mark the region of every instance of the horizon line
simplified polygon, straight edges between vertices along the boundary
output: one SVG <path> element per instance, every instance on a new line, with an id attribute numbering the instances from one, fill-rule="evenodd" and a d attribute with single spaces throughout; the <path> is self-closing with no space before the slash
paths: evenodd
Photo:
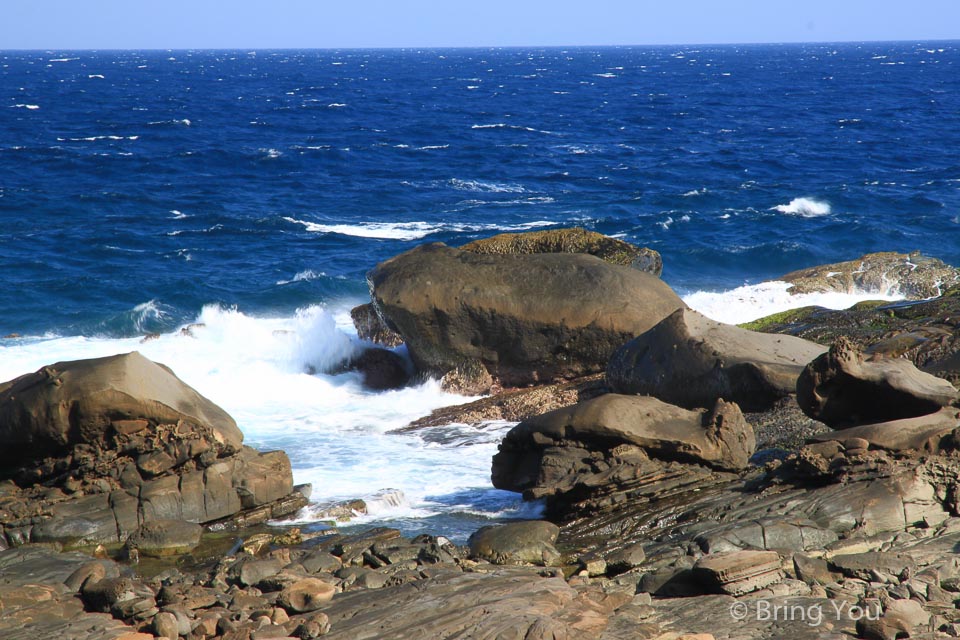
<path id="1" fill-rule="evenodd" d="M 170 52 L 181 51 L 346 51 L 393 50 L 398 51 L 421 50 L 457 50 L 480 49 L 484 50 L 513 49 L 631 48 L 726 46 L 777 46 L 800 45 L 833 45 L 895 43 L 945 43 L 960 42 L 960 38 L 911 38 L 904 39 L 797 41 L 778 41 L 706 42 L 643 44 L 638 43 L 588 44 L 575 44 L 471 45 L 407 45 L 385 46 L 309 46 L 305 47 L 291 46 L 273 46 L 253 47 L 235 46 L 213 47 L 99 47 L 67 48 L 47 47 L 25 48 L 0 48 L 4 52 L 83 52 L 144 51 Z"/>

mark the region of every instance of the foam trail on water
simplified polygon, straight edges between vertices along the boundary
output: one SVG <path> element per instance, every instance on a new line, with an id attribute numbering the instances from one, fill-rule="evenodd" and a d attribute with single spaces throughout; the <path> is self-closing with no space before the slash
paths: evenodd
<path id="1" fill-rule="evenodd" d="M 903 298 L 890 292 L 870 292 L 862 291 L 851 293 L 829 292 L 806 293 L 793 295 L 787 292 L 792 284 L 781 281 L 770 281 L 754 285 L 745 285 L 731 290 L 720 292 L 698 291 L 681 296 L 685 303 L 693 309 L 714 320 L 730 324 L 739 324 L 752 321 L 772 314 L 808 306 L 819 306 L 831 309 L 846 309 L 861 301 L 870 300 L 896 301 Z"/>

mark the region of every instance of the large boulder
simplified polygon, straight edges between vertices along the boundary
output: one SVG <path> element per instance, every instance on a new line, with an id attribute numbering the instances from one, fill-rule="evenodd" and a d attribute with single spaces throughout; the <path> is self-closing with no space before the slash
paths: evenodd
<path id="1" fill-rule="evenodd" d="M 836 340 L 827 352 L 810 362 L 797 381 L 797 402 L 806 414 L 837 430 L 859 425 L 891 421 L 933 414 L 956 401 L 958 392 L 949 382 L 918 370 L 912 363 L 904 359 L 865 355 L 848 340 L 841 337 Z"/>
<path id="2" fill-rule="evenodd" d="M 414 362 L 420 370 L 439 376 L 471 362 L 478 362 L 505 386 L 518 386 L 580 376 L 602 370 L 613 351 L 626 341 L 647 330 L 685 303 L 664 283 L 648 273 L 607 263 L 591 255 L 575 254 L 482 255 L 434 243 L 420 246 L 380 264 L 368 274 L 372 299 L 379 312 L 403 337 Z"/>
<path id="3" fill-rule="evenodd" d="M 824 347 L 800 338 L 759 333 L 716 322 L 692 310 L 683 308 L 677 310 L 650 330 L 625 344 L 613 354 L 607 368 L 607 380 L 615 393 L 652 395 L 664 401 L 687 407 L 710 407 L 719 397 L 734 402 L 749 411 L 762 410 L 795 391 L 797 378 L 807 363 L 825 351 Z"/>
<path id="4" fill-rule="evenodd" d="M 192 431 L 225 454 L 240 450 L 243 436 L 235 422 L 226 412 L 184 383 L 167 367 L 149 360 L 137 352 L 108 357 L 55 363 L 0 385 L 0 464 L 23 461 L 62 453 L 74 445 L 102 443 L 109 433 L 125 429 L 141 420 L 153 426 L 161 424 L 177 425 L 181 431 Z"/>
<path id="5" fill-rule="evenodd" d="M 692 411 L 662 402 L 653 397 L 606 394 L 570 407 L 562 408 L 521 422 L 508 433 L 493 460 L 493 485 L 499 488 L 518 490 L 511 479 L 517 471 L 510 451 L 523 451 L 535 444 L 570 442 L 582 443 L 592 448 L 609 448 L 620 444 L 635 445 L 654 458 L 700 464 L 720 469 L 735 471 L 746 467 L 755 447 L 754 432 L 736 405 L 719 400 L 711 410 Z"/>
<path id="6" fill-rule="evenodd" d="M 625 241 L 581 228 L 580 227 L 501 234 L 467 243 L 460 249 L 476 253 L 507 255 L 549 253 L 581 253 L 593 255 L 609 263 L 635 268 L 659 277 L 662 271 L 662 258 L 658 252 L 648 248 L 636 246 Z"/>
<path id="7" fill-rule="evenodd" d="M 817 292 L 838 292 L 845 293 L 870 292 L 902 296 L 909 299 L 922 299 L 941 295 L 944 288 L 960 281 L 960 270 L 937 259 L 923 256 L 918 252 L 907 254 L 892 252 L 879 252 L 865 255 L 855 260 L 803 269 L 786 274 L 777 279 L 792 284 L 788 292 L 795 294 Z"/>

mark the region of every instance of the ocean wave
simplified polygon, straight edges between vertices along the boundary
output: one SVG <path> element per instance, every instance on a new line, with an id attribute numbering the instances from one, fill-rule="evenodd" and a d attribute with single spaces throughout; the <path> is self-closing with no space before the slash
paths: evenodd
<path id="1" fill-rule="evenodd" d="M 457 233 L 483 231 L 496 231 L 501 232 L 520 231 L 556 224 L 550 221 L 541 220 L 511 225 L 453 223 L 431 223 L 423 221 L 387 223 L 383 222 L 364 222 L 353 224 L 325 224 L 297 219 L 290 217 L 283 217 L 285 221 L 305 227 L 307 231 L 318 233 L 334 233 L 359 237 L 401 240 L 407 241 L 420 239 L 436 233 L 447 232 Z"/>
<path id="2" fill-rule="evenodd" d="M 487 124 L 475 124 L 471 125 L 471 129 L 477 130 L 494 129 L 507 129 L 516 130 L 539 133 L 550 135 L 555 135 L 554 132 L 546 130 L 542 130 L 531 127 L 519 125 L 515 125 L 506 123 L 491 123 Z"/>
<path id="3" fill-rule="evenodd" d="M 479 180 L 468 180 L 452 178 L 447 183 L 455 189 L 462 191 L 486 193 L 525 193 L 526 189 L 522 185 L 507 183 L 488 182 Z"/>
<path id="4" fill-rule="evenodd" d="M 316 272 L 307 268 L 307 270 L 301 271 L 295 274 L 293 278 L 289 280 L 278 280 L 275 285 L 282 286 L 297 282 L 310 281 L 319 279 L 326 276 L 326 272 Z"/>
<path id="5" fill-rule="evenodd" d="M 17 103 L 19 104 L 10 105 L 10 108 L 20 108 L 30 110 L 36 110 L 40 109 L 40 106 L 35 104 Z"/>
<path id="6" fill-rule="evenodd" d="M 829 203 L 804 197 L 795 198 L 785 205 L 776 205 L 770 209 L 789 215 L 795 215 L 808 218 L 825 216 L 831 214 L 832 210 Z"/>
<path id="7" fill-rule="evenodd" d="M 878 300 L 895 301 L 903 298 L 895 294 L 895 286 L 886 292 L 866 291 L 859 291 L 851 293 L 829 292 L 820 292 L 804 294 L 792 294 L 787 291 L 793 285 L 782 281 L 769 281 L 753 285 L 745 285 L 728 291 L 716 292 L 698 291 L 681 296 L 685 303 L 693 309 L 714 320 L 730 324 L 739 324 L 752 321 L 777 313 L 807 306 L 819 306 L 831 309 L 846 309 L 863 300 Z"/>
<path id="8" fill-rule="evenodd" d="M 192 126 L 192 122 L 190 119 L 185 118 L 181 119 L 157 121 L 147 122 L 148 126 L 159 126 L 163 125 L 170 126 Z"/>

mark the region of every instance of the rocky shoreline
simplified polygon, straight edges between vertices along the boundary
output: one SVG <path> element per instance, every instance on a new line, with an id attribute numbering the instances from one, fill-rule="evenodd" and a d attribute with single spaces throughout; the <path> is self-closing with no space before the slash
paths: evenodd
<path id="1" fill-rule="evenodd" d="M 640 639 L 960 637 L 960 412 L 955 382 L 960 378 L 957 333 L 960 270 L 914 254 L 880 254 L 785 275 L 799 292 L 903 282 L 906 296 L 939 298 L 834 311 L 806 308 L 735 328 L 692 312 L 658 277 L 663 264 L 656 252 L 578 229 L 500 235 L 459 248 L 427 244 L 378 265 L 370 274 L 371 302 L 352 313 L 361 338 L 377 344 L 341 367 L 360 370 L 371 389 L 391 388 L 431 375 L 450 390 L 488 397 L 423 417 L 405 429 L 500 420 L 516 422 L 492 461 L 492 484 L 544 503 L 546 519 L 480 528 L 464 547 L 430 534 L 408 539 L 389 527 L 354 533 L 257 526 L 294 514 L 309 502 L 309 487 L 295 487 L 286 453 L 251 450 L 231 416 L 179 380 L 171 369 L 133 353 L 92 360 L 55 363 L 0 386 L 0 638 L 228 638 L 554 638 Z M 328 509 L 332 520 L 362 506 L 349 503 Z M 411 360 L 391 348 L 403 342 Z"/>

